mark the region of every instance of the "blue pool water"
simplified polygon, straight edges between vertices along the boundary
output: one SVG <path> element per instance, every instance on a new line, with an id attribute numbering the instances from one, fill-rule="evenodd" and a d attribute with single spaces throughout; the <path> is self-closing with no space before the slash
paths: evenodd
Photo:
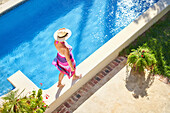
<path id="1" fill-rule="evenodd" d="M 57 52 L 53 44 L 54 42 L 53 33 L 58 29 L 64 27 L 69 28 L 72 32 L 72 36 L 67 41 L 73 48 L 73 52 L 77 65 L 79 64 L 100 47 L 110 39 L 124 28 L 142 13 L 159 0 L 30 0 L 28 1 L 0 17 L 0 83 L 0 95 L 2 95 L 8 91 L 8 89 L 13 89 L 13 86 L 6 79 L 17 71 L 20 70 L 39 87 L 39 83 L 43 83 L 42 89 L 46 89 L 50 87 L 58 81 L 58 77 L 59 71 L 51 64 Z"/>

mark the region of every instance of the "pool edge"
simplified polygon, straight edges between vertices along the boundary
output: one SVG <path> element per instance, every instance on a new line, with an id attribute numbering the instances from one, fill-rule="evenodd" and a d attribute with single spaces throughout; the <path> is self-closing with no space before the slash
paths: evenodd
<path id="1" fill-rule="evenodd" d="M 0 5 L 0 16 L 1 16 L 6 13 L 10 11 L 20 5 L 26 2 L 27 1 L 29 0 L 9 0 L 9 1 L 5 3 Z"/>

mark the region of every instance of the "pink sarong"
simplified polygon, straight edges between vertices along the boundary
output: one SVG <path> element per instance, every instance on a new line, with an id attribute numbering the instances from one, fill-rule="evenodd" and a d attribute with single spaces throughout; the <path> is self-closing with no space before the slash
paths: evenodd
<path id="1" fill-rule="evenodd" d="M 60 72 L 67 75 L 69 79 L 75 74 L 71 72 L 71 68 L 67 62 L 67 61 L 64 55 L 63 55 L 58 52 L 56 57 L 54 59 L 52 63 Z M 67 45 L 65 46 L 69 48 L 70 53 L 70 57 L 72 64 L 76 70 L 76 65 L 72 52 L 71 53 L 72 47 L 71 46 L 66 43 L 68 42 L 63 42 L 63 44 Z M 57 40 L 56 45 L 58 42 Z"/>

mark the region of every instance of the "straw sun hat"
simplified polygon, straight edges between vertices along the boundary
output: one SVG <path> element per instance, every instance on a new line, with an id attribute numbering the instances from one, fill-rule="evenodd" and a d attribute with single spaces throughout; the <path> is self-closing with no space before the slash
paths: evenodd
<path id="1" fill-rule="evenodd" d="M 62 28 L 58 30 L 54 33 L 54 39 L 58 41 L 64 41 L 68 39 L 71 35 L 71 31 L 70 30 L 65 28 Z"/>

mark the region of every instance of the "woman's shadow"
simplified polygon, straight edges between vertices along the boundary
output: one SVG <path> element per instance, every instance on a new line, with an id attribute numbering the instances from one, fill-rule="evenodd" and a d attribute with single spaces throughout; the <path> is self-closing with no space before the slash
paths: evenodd
<path id="1" fill-rule="evenodd" d="M 56 94 L 55 98 L 57 99 L 59 97 L 62 90 L 65 86 L 63 87 L 59 87 Z M 73 80 L 72 78 L 72 81 L 70 85 L 71 88 L 76 82 L 82 78 L 82 74 L 81 77 L 79 79 Z"/>
<path id="2" fill-rule="evenodd" d="M 59 87 L 56 94 L 55 98 L 57 99 L 60 95 L 61 91 L 62 91 L 63 87 Z"/>
<path id="3" fill-rule="evenodd" d="M 136 69 L 132 68 L 130 72 L 127 71 L 126 81 L 126 85 L 125 85 L 127 89 L 131 92 L 133 92 L 133 94 L 131 94 L 135 97 L 133 98 L 139 98 L 139 96 L 143 97 L 148 95 L 147 90 L 152 84 L 154 81 L 154 77 L 150 72 L 146 73 L 148 72 L 139 72 L 134 70 Z"/>

